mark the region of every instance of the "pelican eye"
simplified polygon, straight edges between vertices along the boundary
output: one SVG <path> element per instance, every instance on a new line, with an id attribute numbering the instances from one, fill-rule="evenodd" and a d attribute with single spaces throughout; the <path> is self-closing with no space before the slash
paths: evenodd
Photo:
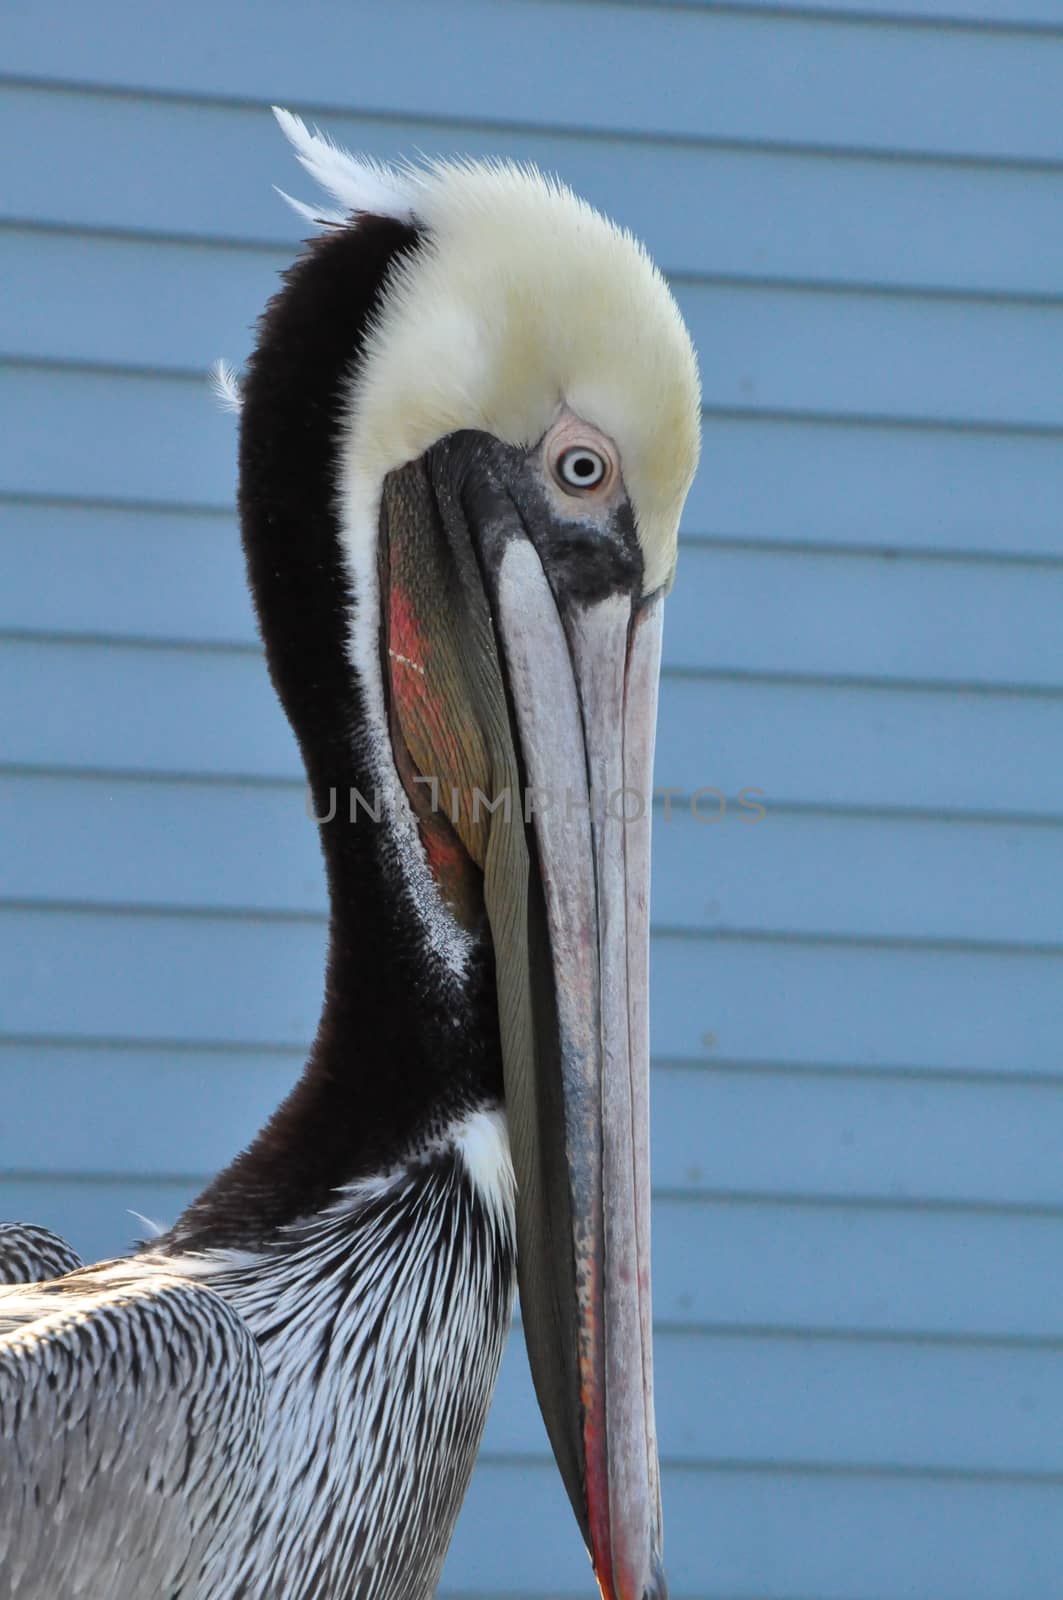
<path id="1" fill-rule="evenodd" d="M 563 451 L 554 463 L 554 473 L 559 483 L 567 490 L 585 491 L 599 487 L 607 477 L 610 465 L 600 453 L 586 446 L 573 446 Z"/>

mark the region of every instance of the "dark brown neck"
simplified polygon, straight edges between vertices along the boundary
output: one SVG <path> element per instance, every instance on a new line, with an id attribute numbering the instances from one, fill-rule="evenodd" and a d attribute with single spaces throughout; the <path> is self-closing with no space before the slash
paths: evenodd
<path id="1" fill-rule="evenodd" d="M 336 813 L 321 829 L 331 900 L 329 951 L 322 1018 L 303 1078 L 257 1140 L 198 1199 L 175 1232 L 184 1246 L 244 1242 L 319 1208 L 341 1183 L 384 1168 L 464 1109 L 501 1101 L 500 1047 L 489 938 L 476 942 L 464 976 L 458 978 L 430 959 L 421 922 L 382 822 L 350 821 L 349 793 L 374 794 L 364 703 L 347 652 L 352 597 L 336 521 L 336 442 L 349 384 L 388 270 L 398 257 L 420 245 L 417 230 L 388 218 L 364 217 L 353 227 L 325 234 L 294 266 L 264 316 L 244 387 L 240 458 L 240 512 L 248 569 L 272 679 L 300 743 L 318 816 L 328 816 L 335 790 Z"/>

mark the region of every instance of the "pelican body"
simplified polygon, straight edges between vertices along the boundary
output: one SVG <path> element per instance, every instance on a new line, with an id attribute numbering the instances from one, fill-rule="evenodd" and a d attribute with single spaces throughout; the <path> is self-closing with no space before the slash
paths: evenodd
<path id="1" fill-rule="evenodd" d="M 303 209 L 322 227 L 265 313 L 241 391 L 240 513 L 249 577 L 273 682 L 299 741 L 320 830 L 331 901 L 322 1019 L 301 1080 L 259 1136 L 164 1235 L 127 1258 L 80 1268 L 38 1229 L 0 1231 L 0 1415 L 0 1600 L 421 1600 L 433 1593 L 476 1457 L 519 1284 L 532 1376 L 556 1458 L 605 1600 L 658 1600 L 665 1595 L 651 1362 L 647 1013 L 649 813 L 662 602 L 674 572 L 678 518 L 698 457 L 699 392 L 692 346 L 666 285 L 640 246 L 557 183 L 512 165 L 457 164 L 391 171 L 352 158 L 285 112 L 277 114 L 304 167 L 329 191 L 335 210 Z"/>

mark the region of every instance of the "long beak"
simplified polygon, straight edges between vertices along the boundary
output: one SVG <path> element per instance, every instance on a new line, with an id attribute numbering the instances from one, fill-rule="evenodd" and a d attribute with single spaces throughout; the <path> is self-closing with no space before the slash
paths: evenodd
<path id="1" fill-rule="evenodd" d="M 648 984 L 650 797 L 661 635 L 661 603 L 617 592 L 591 602 L 557 600 L 530 539 L 507 539 L 493 573 L 493 608 L 524 777 L 533 887 L 527 910 L 533 1021 L 532 1069 L 503 1043 L 507 1103 L 518 1184 L 518 1255 L 522 1311 L 531 1367 L 546 1425 L 605 1600 L 660 1600 L 666 1593 L 661 1557 L 661 1521 L 651 1353 Z"/>
<path id="2" fill-rule="evenodd" d="M 665 1600 L 651 1352 L 648 1119 L 648 925 L 651 782 L 661 635 L 661 600 L 641 598 L 638 569 L 618 559 L 608 537 L 576 547 L 528 476 L 523 452 L 471 432 L 452 436 L 388 479 L 382 518 L 388 572 L 389 658 L 416 655 L 420 671 L 391 685 L 400 741 L 421 773 L 442 772 L 455 786 L 482 785 L 492 797 L 490 820 L 458 819 L 466 857 L 482 870 L 482 902 L 490 925 L 508 1128 L 517 1182 L 517 1256 L 523 1325 L 536 1390 L 554 1452 L 606 1600 Z"/>

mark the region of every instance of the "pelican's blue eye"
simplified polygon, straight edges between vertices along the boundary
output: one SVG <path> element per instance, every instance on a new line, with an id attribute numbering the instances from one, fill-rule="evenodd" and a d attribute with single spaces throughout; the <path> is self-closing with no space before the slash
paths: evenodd
<path id="1" fill-rule="evenodd" d="M 598 452 L 585 446 L 575 446 L 565 450 L 557 460 L 555 470 L 559 481 L 565 489 L 586 490 L 595 488 L 601 484 L 607 475 L 609 465 Z"/>

